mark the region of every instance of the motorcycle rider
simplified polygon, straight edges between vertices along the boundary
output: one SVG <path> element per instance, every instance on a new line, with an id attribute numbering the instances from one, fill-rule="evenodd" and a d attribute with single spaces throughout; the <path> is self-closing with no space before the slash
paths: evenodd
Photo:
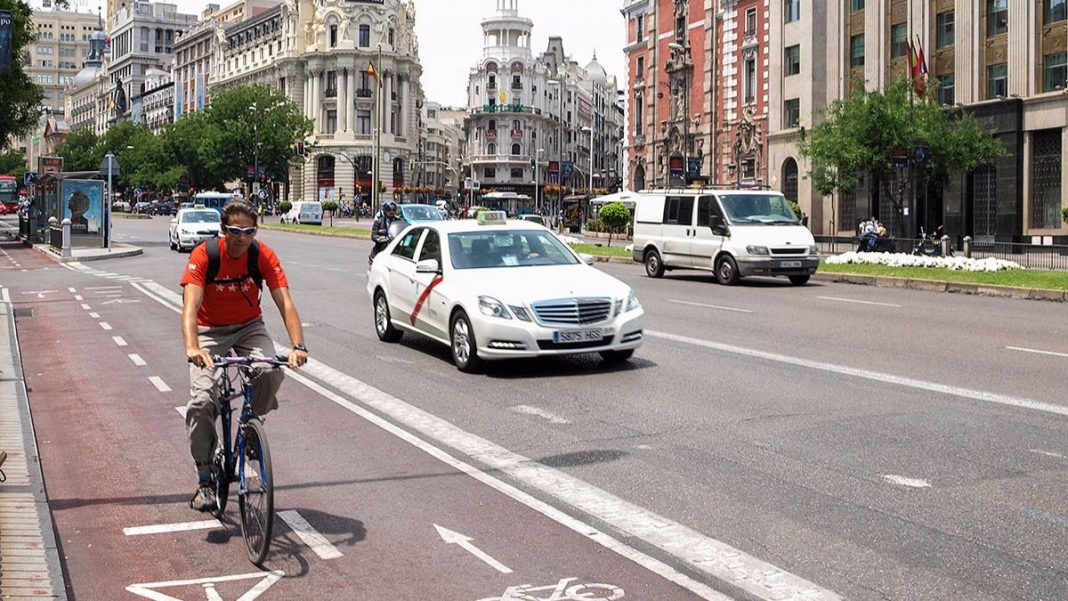
<path id="1" fill-rule="evenodd" d="M 398 218 L 396 214 L 397 210 L 396 202 L 388 201 L 383 204 L 381 213 L 377 215 L 371 229 L 371 238 L 373 245 L 368 261 L 373 261 L 374 257 L 386 247 L 390 241 L 389 234 L 389 228 Z"/>

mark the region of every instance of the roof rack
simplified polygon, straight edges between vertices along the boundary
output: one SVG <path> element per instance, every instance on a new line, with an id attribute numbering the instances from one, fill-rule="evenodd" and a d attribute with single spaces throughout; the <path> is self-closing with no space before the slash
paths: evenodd
<path id="1" fill-rule="evenodd" d="M 663 188 L 645 189 L 640 192 L 677 193 L 699 192 L 707 190 L 774 190 L 769 184 L 763 183 L 712 183 L 699 186 L 694 186 L 683 188 Z"/>

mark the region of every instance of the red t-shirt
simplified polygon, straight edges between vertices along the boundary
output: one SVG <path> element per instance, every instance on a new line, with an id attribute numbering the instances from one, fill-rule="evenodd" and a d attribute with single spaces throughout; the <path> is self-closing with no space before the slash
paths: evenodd
<path id="1" fill-rule="evenodd" d="M 225 237 L 218 239 L 220 251 L 220 262 L 215 284 L 205 285 L 209 263 L 206 245 L 197 245 L 191 253 L 179 285 L 194 284 L 205 288 L 204 297 L 197 316 L 199 326 L 214 327 L 243 324 L 263 314 L 259 302 L 259 291 L 251 278 L 231 283 L 220 283 L 221 280 L 235 279 L 248 274 L 248 258 L 246 254 L 236 259 L 229 258 Z M 263 242 L 259 242 L 258 266 L 268 290 L 288 287 L 287 279 L 275 252 Z M 216 243 L 210 239 L 206 244 Z"/>

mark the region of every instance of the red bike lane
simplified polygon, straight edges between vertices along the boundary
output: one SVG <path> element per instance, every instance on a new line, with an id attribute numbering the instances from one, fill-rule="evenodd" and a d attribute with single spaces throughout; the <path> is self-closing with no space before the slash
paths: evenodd
<path id="1" fill-rule="evenodd" d="M 281 408 L 266 419 L 275 477 L 275 539 L 262 571 L 246 561 L 234 489 L 221 525 L 187 507 L 194 481 L 181 414 L 188 389 L 176 311 L 151 300 L 130 284 L 72 273 L 45 298 L 22 302 L 34 315 L 18 322 L 23 360 L 50 501 L 74 599 L 459 599 L 679 599 L 718 598 L 713 592 L 652 559 L 640 563 L 604 546 L 619 544 L 594 528 L 484 472 L 465 474 L 463 460 L 364 418 L 330 397 L 339 394 L 329 386 L 314 390 L 289 377 L 280 392 Z M 620 545 L 624 553 L 643 558 L 641 553 Z M 671 577 L 688 583 L 689 590 L 672 582 Z"/>

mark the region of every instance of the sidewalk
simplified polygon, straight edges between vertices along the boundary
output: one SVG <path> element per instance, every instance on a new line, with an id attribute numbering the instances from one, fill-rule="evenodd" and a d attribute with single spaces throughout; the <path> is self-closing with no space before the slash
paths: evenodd
<path id="1" fill-rule="evenodd" d="M 0 448 L 9 454 L 2 468 L 8 479 L 0 485 L 0 598 L 5 601 L 66 600 L 63 574 L 46 494 L 22 370 L 12 303 L 8 301 L 5 288 L 0 299 Z"/>

